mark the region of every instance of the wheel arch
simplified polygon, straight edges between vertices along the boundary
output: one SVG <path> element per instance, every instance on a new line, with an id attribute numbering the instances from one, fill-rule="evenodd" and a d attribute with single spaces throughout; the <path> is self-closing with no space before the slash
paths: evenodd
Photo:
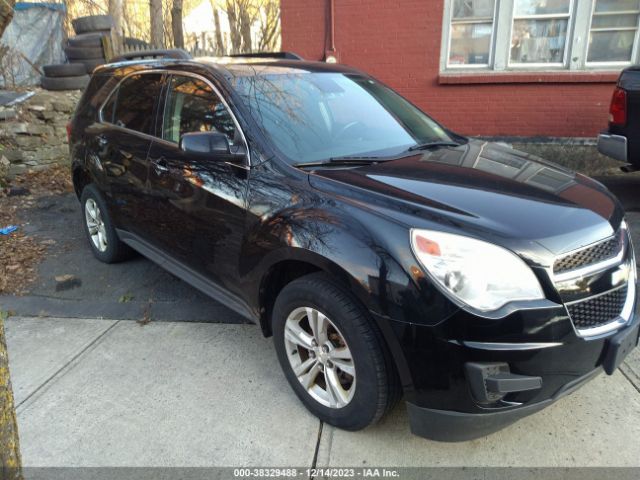
<path id="1" fill-rule="evenodd" d="M 405 391 L 412 388 L 413 382 L 408 364 L 399 340 L 388 323 L 385 317 L 372 312 L 373 303 L 370 299 L 371 295 L 377 295 L 368 283 L 360 281 L 355 277 L 342 265 L 315 252 L 299 249 L 290 249 L 284 257 L 272 263 L 266 270 L 260 281 L 259 299 L 260 305 L 259 323 L 264 336 L 269 338 L 272 334 L 271 317 L 276 298 L 285 286 L 294 280 L 308 274 L 319 272 L 325 273 L 334 281 L 348 290 L 359 304 L 369 315 L 374 327 L 378 329 L 383 340 L 391 362 L 399 376 L 403 387 Z"/>
<path id="2" fill-rule="evenodd" d="M 258 297 L 260 315 L 259 320 L 263 334 L 267 337 L 271 336 L 271 315 L 276 298 L 285 286 L 298 278 L 312 273 L 323 272 L 327 274 L 338 283 L 349 289 L 354 286 L 354 281 L 342 267 L 328 259 L 312 251 L 304 251 L 297 249 L 288 249 L 287 253 L 280 252 L 261 277 Z"/>

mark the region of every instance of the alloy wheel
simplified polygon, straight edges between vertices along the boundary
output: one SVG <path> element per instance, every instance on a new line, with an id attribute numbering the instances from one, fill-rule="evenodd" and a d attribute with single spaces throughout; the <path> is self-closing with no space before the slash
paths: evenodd
<path id="1" fill-rule="evenodd" d="M 294 373 L 303 387 L 309 395 L 324 406 L 337 409 L 345 406 L 352 400 L 356 386 L 356 371 L 351 352 L 342 334 L 332 321 L 325 315 L 316 309 L 309 307 L 301 307 L 292 311 L 286 320 L 284 331 L 287 356 Z"/>
<path id="2" fill-rule="evenodd" d="M 85 218 L 88 231 L 93 245 L 101 252 L 106 251 L 108 246 L 107 239 L 106 229 L 99 206 L 97 204 L 94 199 L 88 198 L 85 203 Z"/>

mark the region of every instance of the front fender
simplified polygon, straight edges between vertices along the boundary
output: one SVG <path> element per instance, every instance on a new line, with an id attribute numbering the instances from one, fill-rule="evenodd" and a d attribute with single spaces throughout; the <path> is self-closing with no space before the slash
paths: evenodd
<path id="1" fill-rule="evenodd" d="M 384 246 L 359 219 L 338 209 L 318 208 L 297 209 L 291 208 L 257 225 L 247 236 L 241 259 L 241 270 L 247 277 L 246 285 L 252 287 L 250 298 L 258 298 L 262 280 L 270 270 L 280 262 L 295 261 L 307 263 L 334 276 L 337 280 L 346 285 L 366 308 L 380 315 L 404 319 L 408 289 L 415 295 L 415 284 Z M 387 235 L 394 235 L 393 226 L 386 228 Z"/>

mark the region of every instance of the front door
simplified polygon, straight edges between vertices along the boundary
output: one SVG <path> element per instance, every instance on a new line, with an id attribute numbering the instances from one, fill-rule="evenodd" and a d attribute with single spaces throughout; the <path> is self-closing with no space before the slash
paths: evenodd
<path id="1" fill-rule="evenodd" d="M 198 77 L 175 74 L 169 78 L 160 139 L 153 142 L 149 154 L 149 177 L 150 197 L 155 214 L 153 234 L 154 243 L 182 263 L 228 290 L 237 292 L 237 276 L 239 256 L 244 230 L 248 169 L 248 165 L 226 163 L 212 156 L 207 157 L 190 155 L 180 150 L 179 141 L 183 134 L 192 132 L 215 131 L 226 134 L 232 149 L 246 148 L 240 131 L 227 107 L 209 83 Z"/>

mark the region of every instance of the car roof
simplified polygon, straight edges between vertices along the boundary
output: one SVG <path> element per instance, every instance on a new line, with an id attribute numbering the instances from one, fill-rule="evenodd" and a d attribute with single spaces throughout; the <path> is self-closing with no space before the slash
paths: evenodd
<path id="1" fill-rule="evenodd" d="M 347 66 L 322 62 L 286 59 L 255 58 L 235 57 L 203 57 L 192 60 L 225 71 L 226 74 L 235 77 L 240 77 L 298 72 L 318 72 L 341 73 L 360 73 L 357 70 Z"/>
<path id="2" fill-rule="evenodd" d="M 230 80 L 240 77 L 246 77 L 264 75 L 310 72 L 364 74 L 354 68 L 338 64 L 333 64 L 322 62 L 286 59 L 251 57 L 199 57 L 191 59 L 156 59 L 125 61 L 103 65 L 106 70 L 126 68 L 131 69 L 143 68 L 164 69 L 172 70 L 182 67 L 190 70 L 198 67 L 213 70 Z"/>

